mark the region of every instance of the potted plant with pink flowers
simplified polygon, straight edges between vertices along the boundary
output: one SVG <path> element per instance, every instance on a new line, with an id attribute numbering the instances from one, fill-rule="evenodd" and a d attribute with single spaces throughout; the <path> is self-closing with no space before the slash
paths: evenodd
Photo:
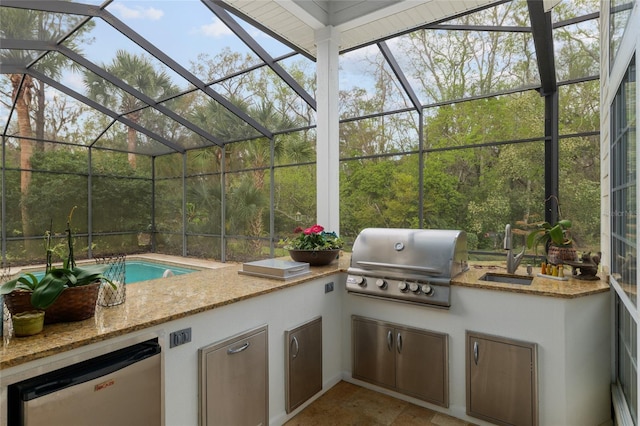
<path id="1" fill-rule="evenodd" d="M 284 239 L 284 248 L 288 250 L 291 257 L 294 261 L 306 262 L 313 266 L 317 266 L 326 265 L 338 258 L 340 249 L 343 247 L 344 241 L 334 232 L 328 232 L 320 225 L 317 224 L 305 229 L 298 227 L 294 230 L 295 237 Z"/>

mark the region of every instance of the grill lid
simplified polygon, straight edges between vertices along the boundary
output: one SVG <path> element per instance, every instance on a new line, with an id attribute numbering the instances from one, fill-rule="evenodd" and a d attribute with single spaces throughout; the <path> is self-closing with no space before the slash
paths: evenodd
<path id="1" fill-rule="evenodd" d="M 466 232 L 458 230 L 371 228 L 366 228 L 359 234 L 353 246 L 351 261 L 351 266 L 348 270 L 349 274 L 380 275 L 402 279 L 427 279 L 438 282 L 447 283 L 458 274 L 468 269 L 468 260 Z"/>

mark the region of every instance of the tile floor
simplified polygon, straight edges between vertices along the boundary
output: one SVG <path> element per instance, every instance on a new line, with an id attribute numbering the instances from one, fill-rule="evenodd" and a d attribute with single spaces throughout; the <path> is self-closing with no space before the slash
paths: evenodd
<path id="1" fill-rule="evenodd" d="M 341 381 L 285 424 L 287 426 L 410 426 L 467 426 L 472 424 L 374 391 L 343 381 Z"/>

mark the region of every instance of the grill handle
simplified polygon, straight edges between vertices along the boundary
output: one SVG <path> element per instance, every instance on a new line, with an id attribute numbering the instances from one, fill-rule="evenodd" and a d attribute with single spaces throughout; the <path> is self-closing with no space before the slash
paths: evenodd
<path id="1" fill-rule="evenodd" d="M 429 267 L 411 266 L 402 265 L 390 263 L 377 262 L 363 261 L 357 261 L 356 263 L 361 266 L 366 267 L 370 267 L 381 268 L 381 267 L 401 270 L 406 271 L 412 271 L 416 272 L 427 273 L 435 275 L 442 275 L 443 273 L 441 270 Z"/>

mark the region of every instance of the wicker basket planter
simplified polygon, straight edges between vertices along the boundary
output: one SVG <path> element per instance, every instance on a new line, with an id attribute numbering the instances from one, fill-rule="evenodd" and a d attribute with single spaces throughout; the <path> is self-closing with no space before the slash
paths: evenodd
<path id="1" fill-rule="evenodd" d="M 51 306 L 45 310 L 45 324 L 79 321 L 94 317 L 96 304 L 100 285 L 100 281 L 84 286 L 72 287 L 65 289 Z M 4 296 L 4 300 L 8 310 L 13 315 L 19 313 L 34 310 L 30 303 L 31 297 L 31 292 L 27 291 L 20 291 L 16 290 Z"/>
<path id="2" fill-rule="evenodd" d="M 563 264 L 568 261 L 573 262 L 577 260 L 577 253 L 575 247 L 559 247 L 554 245 L 550 245 L 547 252 L 547 259 L 549 263 L 558 265 L 559 264 Z"/>

